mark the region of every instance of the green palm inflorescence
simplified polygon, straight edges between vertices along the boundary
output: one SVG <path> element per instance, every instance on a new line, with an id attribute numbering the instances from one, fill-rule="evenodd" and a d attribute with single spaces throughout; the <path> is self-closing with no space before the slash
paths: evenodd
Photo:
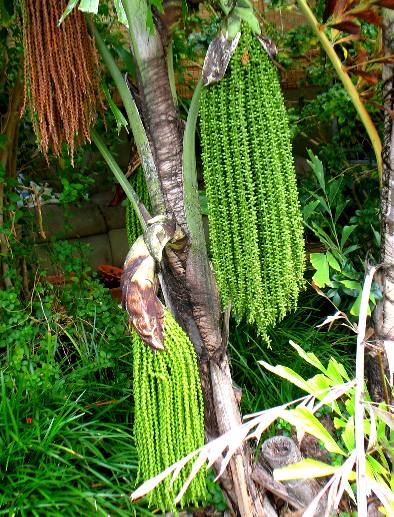
<path id="1" fill-rule="evenodd" d="M 134 432 L 139 461 L 138 479 L 144 481 L 158 474 L 175 462 L 204 444 L 204 408 L 196 354 L 193 346 L 187 335 L 179 326 L 169 311 L 165 307 L 164 334 L 164 351 L 156 352 L 146 346 L 136 332 L 132 330 L 133 354 L 133 387 L 135 406 Z M 190 466 L 186 466 L 172 485 L 170 485 L 171 476 L 161 483 L 149 495 L 149 505 L 163 510 L 177 512 L 173 501 L 190 472 Z M 206 498 L 205 470 L 202 470 L 193 480 L 180 502 L 180 506 L 197 505 Z M 128 203 L 126 215 L 126 222 L 129 245 L 133 244 L 143 231 L 132 206 Z M 131 183 L 141 201 L 150 210 L 151 206 L 142 167 L 131 177 Z"/>
<path id="2" fill-rule="evenodd" d="M 196 354 L 192 344 L 186 334 L 179 326 L 168 310 L 165 308 L 164 339 L 165 351 L 156 352 L 146 346 L 136 332 L 132 332 L 133 340 L 133 385 L 135 404 L 135 418 L 134 427 L 136 443 L 139 459 L 139 477 L 141 481 L 157 475 L 169 466 L 204 444 L 204 417 L 203 402 Z M 175 512 L 174 500 L 182 485 L 190 472 L 190 463 L 182 471 L 171 487 L 171 475 L 149 494 L 149 506 Z M 206 497 L 205 471 L 201 470 L 193 480 L 180 502 L 180 506 L 196 505 Z"/>
<path id="3" fill-rule="evenodd" d="M 303 226 L 300 210 L 287 116 L 276 69 L 259 42 L 251 33 L 244 33 L 241 38 L 224 77 L 219 83 L 204 88 L 201 96 L 200 119 L 203 169 L 209 210 L 209 227 L 213 265 L 224 307 L 231 301 L 234 312 L 240 317 L 245 317 L 265 334 L 266 328 L 283 318 L 288 311 L 296 307 L 299 293 L 303 286 L 304 256 Z"/>

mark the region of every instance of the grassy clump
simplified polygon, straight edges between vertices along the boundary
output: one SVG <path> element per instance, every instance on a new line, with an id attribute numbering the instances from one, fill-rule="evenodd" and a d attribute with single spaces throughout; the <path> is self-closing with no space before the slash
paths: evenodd
<path id="1" fill-rule="evenodd" d="M 30 516 L 87 515 L 152 515 L 143 504 L 130 502 L 129 494 L 135 487 L 138 460 L 132 433 L 133 414 L 131 376 L 131 338 L 126 335 L 124 315 L 103 288 L 95 280 L 72 284 L 59 291 L 49 286 L 37 285 L 31 301 L 24 304 L 14 290 L 0 292 L 0 331 L 2 338 L 0 349 L 0 515 Z"/>

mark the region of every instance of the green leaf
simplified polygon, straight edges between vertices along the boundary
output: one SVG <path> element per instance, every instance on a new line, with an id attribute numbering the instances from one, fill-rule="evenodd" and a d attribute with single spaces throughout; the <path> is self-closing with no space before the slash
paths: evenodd
<path id="1" fill-rule="evenodd" d="M 310 260 L 313 266 L 317 270 L 313 277 L 313 280 L 317 286 L 321 288 L 326 286 L 330 284 L 329 269 L 329 265 L 326 254 L 318 253 L 312 253 L 310 256 Z"/>
<path id="2" fill-rule="evenodd" d="M 350 417 L 346 423 L 346 424 L 345 428 L 342 434 L 342 439 L 348 451 L 350 452 L 354 449 L 355 445 L 355 434 L 354 421 L 354 417 Z"/>
<path id="3" fill-rule="evenodd" d="M 99 0 L 81 0 L 79 7 L 79 10 L 85 12 L 91 13 L 93 14 L 97 14 L 99 5 Z"/>
<path id="4" fill-rule="evenodd" d="M 370 466 L 373 472 L 373 474 L 379 474 L 383 476 L 387 476 L 390 474 L 389 471 L 370 454 L 366 454 L 366 459 Z"/>
<path id="5" fill-rule="evenodd" d="M 108 89 L 107 85 L 103 83 L 102 86 L 107 102 L 116 120 L 118 135 L 122 127 L 124 127 L 128 133 L 128 123 L 126 119 L 118 107 L 113 100 Z"/>
<path id="6" fill-rule="evenodd" d="M 325 192 L 325 182 L 324 169 L 323 164 L 318 157 L 314 155 L 312 151 L 308 148 L 308 153 L 310 160 L 306 160 L 312 169 L 317 179 L 322 190 Z"/>
<path id="7" fill-rule="evenodd" d="M 341 270 L 341 268 L 338 262 L 334 256 L 331 252 L 327 252 L 326 254 L 329 265 L 335 270 L 340 272 Z"/>
<path id="8" fill-rule="evenodd" d="M 241 28 L 241 19 L 233 14 L 228 18 L 227 23 L 227 36 L 229 40 L 235 39 L 234 38 L 240 30 Z"/>
<path id="9" fill-rule="evenodd" d="M 233 4 L 232 0 L 219 0 L 220 6 L 222 9 L 225 15 L 228 15 L 233 6 Z"/>
<path id="10" fill-rule="evenodd" d="M 357 227 L 357 225 L 352 225 L 350 226 L 344 226 L 342 232 L 340 246 L 341 244 L 341 248 L 343 248 L 345 243 L 346 243 L 349 238 L 351 234 Z"/>
<path id="11" fill-rule="evenodd" d="M 262 361 L 257 361 L 268 370 L 283 378 L 287 380 L 308 393 L 310 393 L 309 387 L 307 382 L 301 376 L 295 372 L 290 368 L 281 365 L 273 366 L 266 362 L 261 360 Z"/>
<path id="12" fill-rule="evenodd" d="M 118 21 L 127 27 L 128 27 L 128 23 L 126 14 L 123 7 L 122 0 L 114 0 L 114 4 L 116 12 L 118 17 Z"/>
<path id="13" fill-rule="evenodd" d="M 352 306 L 350 310 L 350 314 L 354 316 L 359 316 L 361 303 L 362 293 L 360 292 Z M 370 311 L 368 307 L 368 315 L 370 315 Z"/>
<path id="14" fill-rule="evenodd" d="M 361 283 L 353 280 L 340 280 L 340 283 L 344 285 L 346 288 L 353 289 L 359 291 L 363 290 L 362 289 Z"/>
<path id="15" fill-rule="evenodd" d="M 314 366 L 321 371 L 321 372 L 326 373 L 326 369 L 314 353 L 308 353 L 303 350 L 299 345 L 290 340 L 289 342 L 292 347 L 298 352 L 299 356 L 305 360 L 305 361 Z"/>
<path id="16" fill-rule="evenodd" d="M 255 34 L 261 34 L 261 30 L 259 22 L 253 12 L 253 9 L 249 8 L 239 7 L 235 7 L 234 12 L 235 15 L 237 16 L 246 23 L 247 23 L 252 30 Z"/>
<path id="17" fill-rule="evenodd" d="M 352 252 L 356 250 L 361 248 L 361 246 L 356 244 L 349 247 L 342 251 L 345 256 L 350 254 Z"/>
<path id="18" fill-rule="evenodd" d="M 333 384 L 341 384 L 345 381 L 349 381 L 349 377 L 343 365 L 337 361 L 331 356 L 328 364 L 326 373 L 328 377 L 332 380 Z"/>
<path id="19" fill-rule="evenodd" d="M 306 205 L 303 209 L 303 217 L 305 222 L 307 222 L 311 216 L 315 211 L 316 208 L 319 204 L 319 200 L 314 200 Z"/>
<path id="20" fill-rule="evenodd" d="M 61 24 L 65 19 L 72 11 L 76 6 L 78 4 L 79 0 L 70 0 L 65 9 L 59 21 L 58 22 L 58 26 L 62 25 Z"/>
<path id="21" fill-rule="evenodd" d="M 274 470 L 273 475 L 274 479 L 278 481 L 283 481 L 297 479 L 304 479 L 329 476 L 337 472 L 341 469 L 341 466 L 335 466 L 312 459 L 304 459 L 299 462 L 285 467 Z M 349 480 L 355 480 L 356 476 L 352 470 Z"/>
<path id="22" fill-rule="evenodd" d="M 310 434 L 322 442 L 327 450 L 331 452 L 343 455 L 346 455 L 327 430 L 315 416 L 311 412 L 308 408 L 300 406 L 295 409 L 283 412 L 282 418 L 297 427 Z"/>
<path id="23" fill-rule="evenodd" d="M 319 394 L 318 398 L 320 399 L 324 397 L 328 392 L 329 389 L 332 385 L 326 375 L 322 374 L 316 374 L 315 376 L 307 380 L 311 393 L 315 393 L 324 392 Z M 326 394 L 324 391 L 327 390 Z"/>

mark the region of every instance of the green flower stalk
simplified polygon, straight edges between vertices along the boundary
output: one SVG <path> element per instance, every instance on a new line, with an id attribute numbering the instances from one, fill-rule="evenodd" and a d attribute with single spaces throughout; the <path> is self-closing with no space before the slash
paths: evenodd
<path id="1" fill-rule="evenodd" d="M 164 308 L 164 351 L 156 352 L 146 346 L 136 332 L 132 332 L 133 346 L 133 385 L 135 404 L 135 416 L 134 429 L 139 461 L 138 481 L 144 481 L 158 474 L 175 462 L 204 444 L 204 411 L 197 359 L 193 345 L 186 334 L 179 326 L 168 310 Z M 149 505 L 165 511 L 177 512 L 173 501 L 190 472 L 191 467 L 188 463 L 171 486 L 171 476 L 158 485 L 149 495 Z M 206 498 L 205 471 L 201 470 L 191 483 L 180 502 L 180 506 L 196 505 Z"/>
<path id="2" fill-rule="evenodd" d="M 200 117 L 203 168 L 209 211 L 209 227 L 213 265 L 224 307 L 231 301 L 234 312 L 240 317 L 245 317 L 265 335 L 267 326 L 274 324 L 297 305 L 298 295 L 304 284 L 303 275 L 305 261 L 302 218 L 300 211 L 287 117 L 276 69 L 259 42 L 252 34 L 246 32 L 242 36 L 224 77 L 220 82 L 204 88 L 201 98 Z"/>

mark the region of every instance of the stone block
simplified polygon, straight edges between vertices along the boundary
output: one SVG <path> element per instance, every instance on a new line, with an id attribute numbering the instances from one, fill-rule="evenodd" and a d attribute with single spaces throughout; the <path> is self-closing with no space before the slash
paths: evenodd
<path id="1" fill-rule="evenodd" d="M 43 226 L 47 238 L 54 237 L 57 239 L 68 239 L 82 237 L 104 233 L 106 232 L 106 226 L 104 217 L 97 205 L 89 203 L 81 207 L 68 207 L 66 210 L 63 206 L 56 204 L 48 204 L 41 207 Z M 37 240 L 42 240 L 37 231 Z M 37 218 L 36 210 L 34 209 L 35 217 Z"/>
<path id="2" fill-rule="evenodd" d="M 101 234 L 81 238 L 80 241 L 88 244 L 91 250 L 90 261 L 93 270 L 96 270 L 99 265 L 108 264 L 114 264 L 112 255 L 111 250 L 111 246 L 110 241 L 106 232 Z"/>
<path id="3" fill-rule="evenodd" d="M 112 264 L 118 267 L 123 267 L 124 261 L 129 250 L 126 228 L 120 229 L 115 229 L 108 232 L 109 239 L 112 253 L 112 257 L 113 261 Z"/>
<path id="4" fill-rule="evenodd" d="M 105 206 L 101 207 L 101 211 L 105 220 L 107 230 L 111 230 L 125 228 L 126 222 L 125 215 L 126 211 L 124 206 L 119 205 L 117 206 Z"/>

